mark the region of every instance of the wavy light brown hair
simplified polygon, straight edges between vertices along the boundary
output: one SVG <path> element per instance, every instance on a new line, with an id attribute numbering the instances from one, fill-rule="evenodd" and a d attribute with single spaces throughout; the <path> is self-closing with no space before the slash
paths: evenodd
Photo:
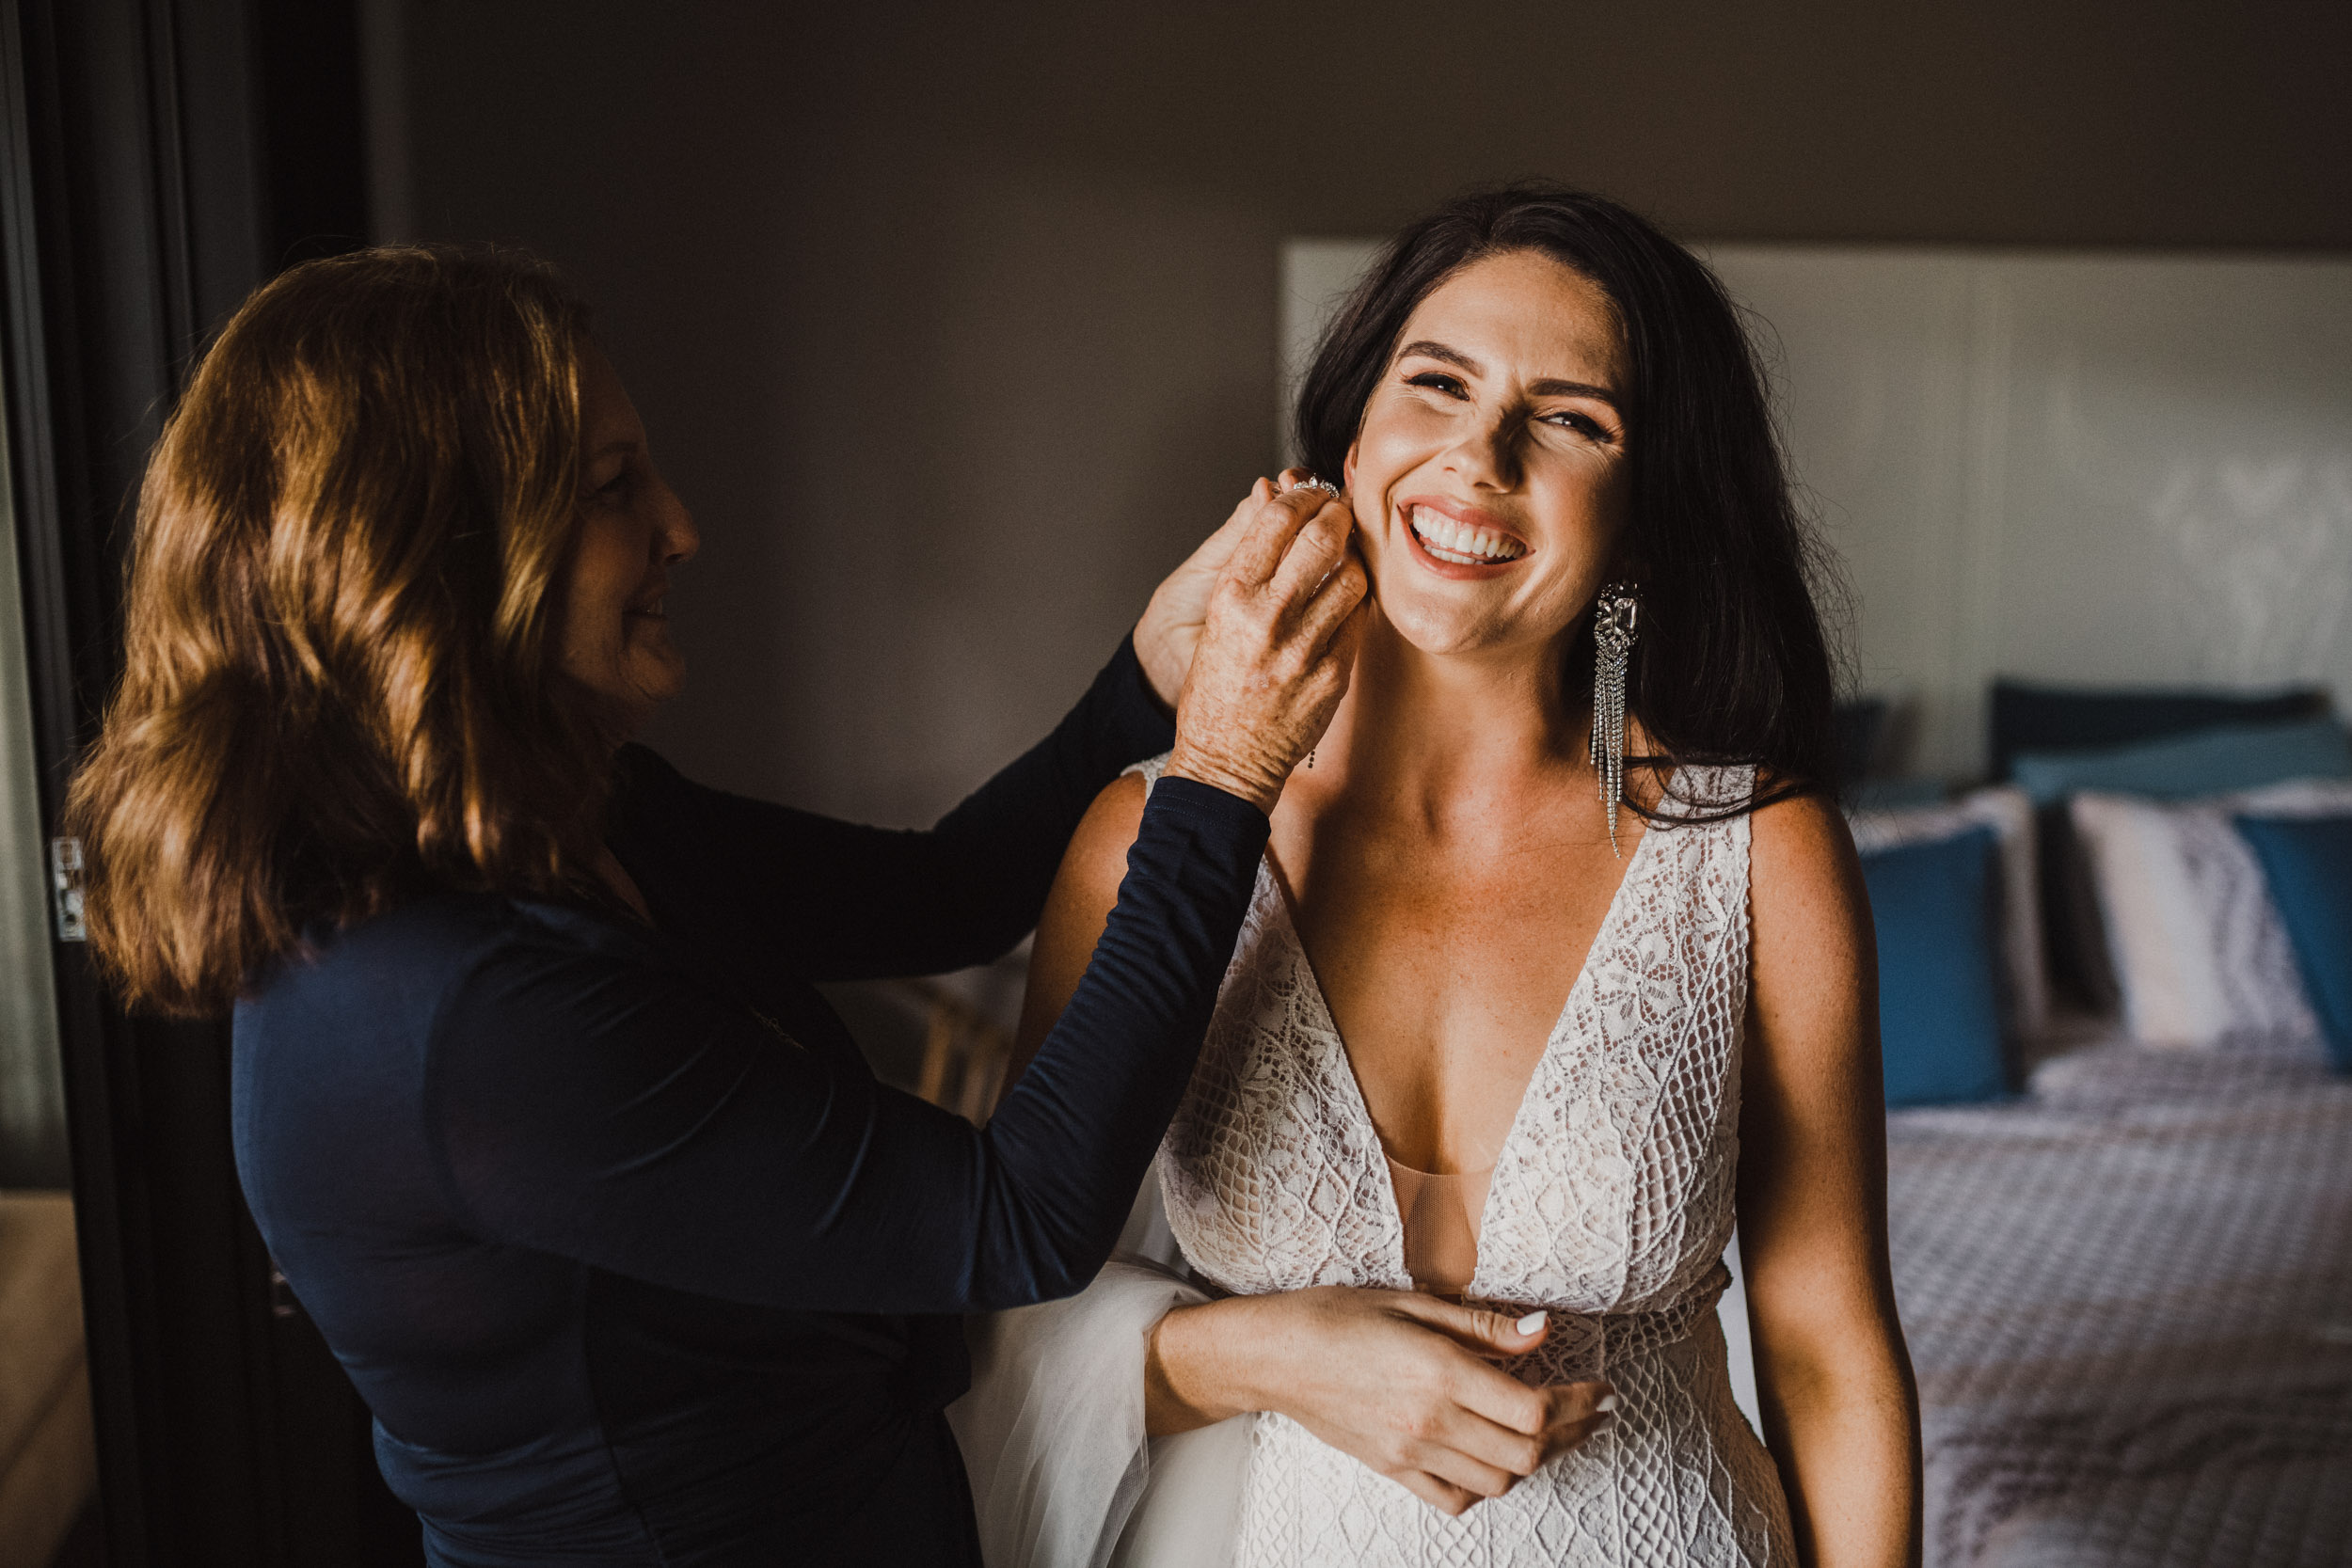
<path id="1" fill-rule="evenodd" d="M 384 247 L 301 264 L 254 293 L 207 354 L 149 460 L 128 576 L 124 671 L 96 743 L 72 781 L 66 816 L 87 858 L 89 936 L 99 961 L 135 1004 L 183 1015 L 222 1011 L 259 971 L 322 926 L 349 924 L 435 887 L 558 895 L 580 892 L 603 803 L 610 748 L 557 671 L 560 595 L 579 521 L 580 361 L 585 306 L 546 263 L 511 250 Z"/>

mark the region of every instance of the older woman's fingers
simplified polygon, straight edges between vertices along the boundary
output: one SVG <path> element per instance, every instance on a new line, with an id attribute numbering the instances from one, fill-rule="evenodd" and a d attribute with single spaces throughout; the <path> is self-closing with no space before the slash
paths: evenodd
<path id="1" fill-rule="evenodd" d="M 1200 544 L 1154 591 L 1134 631 L 1135 651 L 1156 697 L 1170 708 L 1176 706 L 1206 622 L 1209 606 L 1234 551 L 1257 518 L 1258 509 L 1275 494 L 1274 485 L 1262 478 L 1218 530 Z"/>
<path id="2" fill-rule="evenodd" d="M 1303 605 L 1307 596 L 1336 569 L 1348 553 L 1355 522 L 1353 512 L 1343 499 L 1324 496 L 1322 492 L 1291 492 L 1295 495 L 1315 495 L 1323 502 L 1297 531 L 1269 585 L 1269 592 L 1278 601 L 1289 605 Z"/>
<path id="3" fill-rule="evenodd" d="M 1355 659 L 1355 641 L 1362 633 L 1362 615 L 1367 595 L 1362 566 L 1344 564 L 1320 588 L 1298 623 L 1298 638 L 1311 658 Z"/>
<path id="4" fill-rule="evenodd" d="M 1265 588 L 1277 575 L 1299 532 L 1329 499 L 1323 491 L 1295 490 L 1270 496 L 1257 503 L 1255 515 L 1234 548 L 1226 569 L 1229 579 L 1252 593 Z"/>
<path id="5" fill-rule="evenodd" d="M 1351 549 L 1313 592 L 1298 617 L 1299 633 L 1309 647 L 1320 651 L 1326 649 L 1361 607 L 1370 588 L 1368 574 L 1359 558 Z"/>
<path id="6" fill-rule="evenodd" d="M 1260 508 L 1275 495 L 1275 488 L 1262 478 L 1254 483 L 1250 492 L 1213 534 L 1196 548 L 1192 559 L 1205 563 L 1213 570 L 1222 570 L 1242 540 L 1247 536 Z"/>

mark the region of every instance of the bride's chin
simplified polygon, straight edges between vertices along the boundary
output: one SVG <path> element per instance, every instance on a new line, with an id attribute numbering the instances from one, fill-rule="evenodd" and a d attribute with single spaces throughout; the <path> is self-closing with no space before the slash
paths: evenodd
<path id="1" fill-rule="evenodd" d="M 1384 620 L 1395 640 L 1419 654 L 1434 657 L 1455 657 L 1482 652 L 1495 645 L 1494 627 L 1483 618 L 1464 614 L 1455 607 L 1417 603 L 1399 605 L 1384 598 L 1380 605 Z"/>

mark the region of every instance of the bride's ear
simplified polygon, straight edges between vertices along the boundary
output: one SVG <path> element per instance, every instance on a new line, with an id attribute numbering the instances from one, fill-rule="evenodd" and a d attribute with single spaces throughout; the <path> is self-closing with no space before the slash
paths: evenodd
<path id="1" fill-rule="evenodd" d="M 1358 449 L 1359 442 L 1351 442 L 1343 461 L 1342 480 L 1342 488 L 1343 492 L 1353 493 L 1353 478 L 1357 464 Z"/>

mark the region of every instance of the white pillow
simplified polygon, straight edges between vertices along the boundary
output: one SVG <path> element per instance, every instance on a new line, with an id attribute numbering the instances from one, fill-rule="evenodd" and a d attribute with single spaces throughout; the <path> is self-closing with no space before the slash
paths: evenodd
<path id="1" fill-rule="evenodd" d="M 2318 816 L 2352 814 L 2352 780 L 2296 781 L 2242 793 L 2171 803 L 2090 791 L 2075 795 L 2069 807 L 2096 892 L 2129 1034 L 2145 1045 L 2182 1050 L 2215 1050 L 2315 1040 L 2318 1031 L 2284 927 L 2269 897 L 2259 862 L 2233 824 L 2233 816 Z"/>
<path id="2" fill-rule="evenodd" d="M 2002 950 L 2007 979 L 2006 1004 L 2011 1031 L 2020 1037 L 2039 1035 L 2048 1021 L 2049 998 L 2042 939 L 2032 804 L 2023 790 L 2006 786 L 1979 789 L 1951 802 L 1924 807 L 1854 812 L 1848 818 L 1857 849 L 1868 852 L 1954 837 L 1979 827 L 1991 827 L 1996 834 Z"/>

